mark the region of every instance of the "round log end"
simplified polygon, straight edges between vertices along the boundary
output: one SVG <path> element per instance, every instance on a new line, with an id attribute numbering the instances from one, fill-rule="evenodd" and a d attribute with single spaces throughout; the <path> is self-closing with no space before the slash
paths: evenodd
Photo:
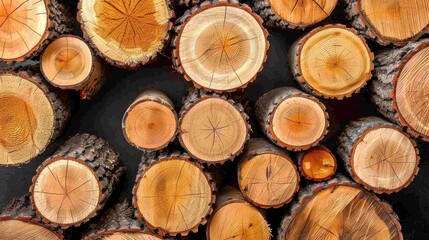
<path id="1" fill-rule="evenodd" d="M 31 220 L 22 218 L 16 219 L 8 217 L 4 217 L 0 216 L 0 226 L 1 238 L 4 239 L 25 240 L 29 239 L 40 240 L 59 240 L 64 238 L 59 234 L 43 226 L 36 221 Z"/>
<path id="2" fill-rule="evenodd" d="M 335 157 L 331 151 L 325 147 L 319 146 L 320 147 L 315 147 L 308 150 L 303 153 L 299 160 L 299 164 L 302 175 L 307 179 L 315 181 L 321 181 L 330 179 L 335 173 L 337 168 L 337 163 Z"/>
<path id="3" fill-rule="evenodd" d="M 148 231 L 144 232 L 140 232 L 138 229 L 134 230 L 129 229 L 125 230 L 121 229 L 116 229 L 118 230 L 110 230 L 86 237 L 84 240 L 163 240 L 152 233 Z"/>

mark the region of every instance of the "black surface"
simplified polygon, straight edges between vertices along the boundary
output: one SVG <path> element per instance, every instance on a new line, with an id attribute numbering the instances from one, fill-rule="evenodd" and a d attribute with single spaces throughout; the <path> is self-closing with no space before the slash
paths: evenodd
<path id="1" fill-rule="evenodd" d="M 129 105 L 146 87 L 155 87 L 165 92 L 173 101 L 178 112 L 181 107 L 181 101 L 186 91 L 191 85 L 183 79 L 181 75 L 173 71 L 170 60 L 163 56 L 157 62 L 138 71 L 129 71 L 121 69 L 112 68 L 107 82 L 97 96 L 92 101 L 80 101 L 75 97 L 76 106 L 71 120 L 64 134 L 41 155 L 27 165 L 16 168 L 0 168 L 0 208 L 6 206 L 14 197 L 18 197 L 28 192 L 31 181 L 37 167 L 63 143 L 65 139 L 79 132 L 91 133 L 104 138 L 118 151 L 127 168 L 126 173 L 120 188 L 110 203 L 114 203 L 126 198 L 131 199 L 131 193 L 141 152 L 128 144 L 122 135 L 121 124 L 122 116 Z M 429 213 L 429 143 L 418 141 L 421 157 L 420 172 L 408 188 L 390 196 L 378 195 L 392 205 L 394 210 L 399 216 L 405 239 L 428 239 Z M 296 86 L 288 69 L 287 56 L 290 45 L 300 36 L 312 29 L 304 31 L 294 30 L 270 31 L 270 48 L 264 70 L 258 75 L 257 80 L 248 87 L 243 94 L 249 99 L 251 108 L 256 99 L 265 92 L 280 86 Z M 336 138 L 340 132 L 349 121 L 361 117 L 373 115 L 381 116 L 376 111 L 365 88 L 362 92 L 350 98 L 341 101 L 333 100 L 322 100 L 327 107 L 331 120 L 330 132 L 323 142 L 333 151 L 336 146 Z M 281 219 L 291 205 L 282 208 L 268 211 L 268 220 L 275 236 Z M 347 24 L 342 11 L 343 7 L 341 3 L 329 19 L 317 25 L 319 26 L 328 23 L 340 23 Z M 222 169 L 226 175 L 225 182 L 236 182 L 236 171 L 235 166 L 232 162 Z M 251 119 L 253 131 L 252 136 L 260 136 L 259 129 L 252 114 Z M 204 239 L 202 226 L 198 234 L 191 234 L 191 239 Z M 375 52 L 382 50 L 377 44 L 370 43 L 371 49 Z M 71 1 L 70 6 L 76 12 L 76 1 Z M 347 175 L 340 163 L 339 172 Z M 78 233 L 81 229 L 71 229 L 73 233 Z M 182 16 L 178 10 L 177 16 Z M 304 180 L 302 185 L 307 184 Z"/>

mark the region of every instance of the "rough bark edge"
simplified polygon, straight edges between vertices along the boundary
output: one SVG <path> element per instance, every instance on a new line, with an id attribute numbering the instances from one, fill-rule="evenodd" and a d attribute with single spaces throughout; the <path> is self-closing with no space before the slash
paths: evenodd
<path id="1" fill-rule="evenodd" d="M 346 170 L 355 181 L 363 186 L 367 189 L 376 193 L 381 194 L 389 194 L 397 192 L 406 187 L 412 182 L 419 169 L 418 165 L 420 161 L 419 151 L 417 147 L 416 142 L 411 138 L 399 127 L 395 125 L 376 117 L 365 117 L 351 122 L 348 124 L 338 138 L 338 143 L 337 152 L 340 157 L 343 161 L 345 165 Z M 365 181 L 358 177 L 353 168 L 353 158 L 354 152 L 356 147 L 363 139 L 365 135 L 371 131 L 378 129 L 379 128 L 391 128 L 400 132 L 409 139 L 413 146 L 415 150 L 416 154 L 416 164 L 412 176 L 401 186 L 397 188 L 393 189 L 383 189 L 375 187 L 368 185 Z"/>
<path id="2" fill-rule="evenodd" d="M 323 145 L 319 145 L 315 147 L 307 150 L 307 151 L 299 153 L 297 156 L 297 161 L 301 175 L 302 176 L 308 180 L 314 181 L 315 182 L 319 182 L 328 180 L 332 178 L 336 173 L 338 165 L 336 158 L 332 151 Z M 335 164 L 333 173 L 330 175 L 324 178 L 312 178 L 310 177 L 306 174 L 305 173 L 302 168 L 302 162 L 306 154 L 314 150 L 322 150 L 328 153 L 332 156 L 333 159 Z"/>
<path id="3" fill-rule="evenodd" d="M 147 89 L 140 94 L 127 109 L 122 119 L 122 131 L 125 138 L 128 143 L 138 149 L 142 151 L 155 151 L 160 150 L 168 146 L 172 142 L 174 141 L 177 135 L 178 131 L 178 117 L 177 113 L 174 108 L 174 105 L 169 97 L 163 92 L 159 90 L 153 89 Z M 158 103 L 170 109 L 175 117 L 176 124 L 176 128 L 175 132 L 169 141 L 168 141 L 160 147 L 151 149 L 147 148 L 139 147 L 129 139 L 126 133 L 126 129 L 125 122 L 128 115 L 133 109 L 135 107 L 141 103 L 146 101 L 150 101 Z M 148 94 L 149 96 L 144 97 Z"/>
<path id="4" fill-rule="evenodd" d="M 264 139 L 260 138 L 251 138 L 246 144 L 242 154 L 238 158 L 237 168 L 238 186 L 240 191 L 244 198 L 255 206 L 265 209 L 274 208 L 279 208 L 286 204 L 290 202 L 298 191 L 300 186 L 299 184 L 300 180 L 300 176 L 297 167 L 290 156 L 290 154 L 286 151 L 273 144 L 270 143 Z M 297 180 L 295 188 L 290 198 L 285 200 L 281 203 L 273 205 L 268 205 L 260 204 L 255 201 L 249 197 L 242 187 L 240 183 L 240 174 L 242 166 L 252 158 L 258 155 L 267 154 L 274 154 L 280 156 L 284 158 L 291 163 L 295 170 Z"/>
<path id="5" fill-rule="evenodd" d="M 341 175 L 337 175 L 336 178 L 331 179 L 327 182 L 316 183 L 309 185 L 301 191 L 300 191 L 298 199 L 294 202 L 289 212 L 285 216 L 281 222 L 278 231 L 277 240 L 284 240 L 283 236 L 287 232 L 289 226 L 299 212 L 301 208 L 315 195 L 319 192 L 325 189 L 330 187 L 341 186 L 346 186 L 355 187 L 360 189 L 365 192 L 374 199 L 392 220 L 397 228 L 400 240 L 404 239 L 403 238 L 401 230 L 401 226 L 399 222 L 399 218 L 393 210 L 390 204 L 386 202 L 379 199 L 376 195 L 366 191 L 366 190 L 361 188 L 360 185 L 353 182 Z"/>
<path id="6" fill-rule="evenodd" d="M 288 150 L 295 151 L 307 150 L 308 149 L 315 146 L 325 137 L 328 132 L 329 122 L 329 116 L 323 103 L 319 101 L 316 97 L 312 96 L 292 87 L 281 87 L 271 90 L 270 92 L 266 93 L 259 98 L 256 102 L 255 107 L 255 114 L 259 124 L 265 136 L 269 138 L 273 143 Z M 275 137 L 272 131 L 272 125 L 271 123 L 274 116 L 274 113 L 279 104 L 285 100 L 292 97 L 300 97 L 309 99 L 318 104 L 325 114 L 325 127 L 323 132 L 317 140 L 310 144 L 303 146 L 294 146 L 283 143 L 283 142 Z"/>
<path id="7" fill-rule="evenodd" d="M 252 8 L 264 21 L 265 25 L 272 28 L 289 29 L 296 29 L 303 30 L 308 27 L 312 26 L 322 21 L 330 16 L 335 8 L 335 6 L 323 19 L 314 21 L 308 24 L 298 24 L 287 21 L 276 15 L 271 7 L 270 0 L 250 0 Z M 337 2 L 336 5 L 338 4 L 338 0 L 331 0 Z"/>
<path id="8" fill-rule="evenodd" d="M 371 50 L 368 46 L 365 39 L 354 29 L 348 28 L 344 25 L 340 24 L 331 24 L 323 26 L 314 29 L 307 34 L 303 36 L 293 43 L 289 51 L 288 56 L 289 67 L 292 74 L 295 80 L 305 92 L 327 99 L 340 99 L 351 97 L 354 93 L 358 93 L 367 83 L 371 79 L 372 75 L 372 71 L 374 68 L 374 55 Z M 366 79 L 362 85 L 357 88 L 353 91 L 346 94 L 332 96 L 324 94 L 320 92 L 309 84 L 308 84 L 303 76 L 300 63 L 301 61 L 300 55 L 303 47 L 306 42 L 312 37 L 316 34 L 320 32 L 330 28 L 338 28 L 349 31 L 354 34 L 357 38 L 361 40 L 367 51 L 369 55 L 371 63 L 370 66 L 370 70 L 368 74 L 361 76 Z"/>
<path id="9" fill-rule="evenodd" d="M 71 100 L 67 93 L 55 89 L 47 83 L 45 81 L 38 71 L 34 66 L 26 66 L 24 67 L 18 67 L 12 70 L 6 70 L 4 71 L 0 70 L 0 76 L 9 74 L 15 76 L 19 77 L 23 79 L 31 82 L 37 86 L 44 94 L 50 103 L 51 107 L 53 111 L 54 115 L 53 124 L 54 122 L 53 128 L 50 135 L 49 140 L 46 145 L 39 149 L 39 153 L 27 160 L 27 161 L 15 164 L 2 164 L 1 166 L 7 167 L 20 166 L 28 163 L 38 156 L 43 153 L 50 144 L 62 133 L 66 126 L 71 116 Z"/>
<path id="10" fill-rule="evenodd" d="M 36 175 L 32 179 L 32 183 L 29 190 L 33 194 L 36 181 L 44 168 L 53 162 L 62 159 L 66 159 L 80 163 L 86 166 L 94 175 L 98 182 L 100 192 L 99 195 L 99 201 L 95 209 L 84 219 L 67 224 L 62 224 L 53 222 L 46 218 L 40 213 L 35 204 L 34 196 L 31 194 L 30 198 L 33 208 L 38 216 L 41 217 L 43 222 L 55 227 L 61 227 L 62 229 L 66 229 L 72 226 L 79 226 L 97 215 L 104 206 L 112 194 L 116 185 L 118 184 L 125 169 L 124 165 L 119 159 L 119 155 L 111 147 L 108 142 L 101 138 L 85 133 L 81 134 L 77 134 L 70 138 L 49 158 L 42 163 L 37 169 Z"/>
<path id="11" fill-rule="evenodd" d="M 183 102 L 184 104 L 181 110 L 178 124 L 178 138 L 181 145 L 193 158 L 201 162 L 209 165 L 216 164 L 223 164 L 227 161 L 233 161 L 243 150 L 246 143 L 250 138 L 251 126 L 249 123 L 249 118 L 245 111 L 244 107 L 240 103 L 236 102 L 227 94 L 220 94 L 207 92 L 203 90 L 194 88 L 192 87 L 189 91 L 187 96 L 184 98 Z M 232 105 L 240 114 L 246 126 L 247 135 L 240 149 L 234 154 L 225 159 L 220 160 L 216 161 L 209 161 L 198 158 L 189 151 L 188 150 L 183 142 L 181 135 L 182 135 L 181 125 L 185 115 L 197 104 L 210 98 L 217 98 L 226 101 Z"/>
<path id="12" fill-rule="evenodd" d="M 374 72 L 375 77 L 371 85 L 370 89 L 372 93 L 371 98 L 377 107 L 377 110 L 388 119 L 396 123 L 405 129 L 407 133 L 416 138 L 421 138 L 425 141 L 429 141 L 429 137 L 418 132 L 411 127 L 405 120 L 400 113 L 395 99 L 397 82 L 399 78 L 403 68 L 413 56 L 421 50 L 429 46 L 429 39 L 423 39 L 418 42 L 412 42 L 401 48 L 389 50 L 377 55 L 375 59 L 376 65 Z"/>
<path id="13" fill-rule="evenodd" d="M 184 9 L 192 7 L 199 4 L 203 2 L 205 0 L 172 0 L 172 6 L 178 8 L 184 8 Z"/>
<path id="14" fill-rule="evenodd" d="M 167 30 L 161 43 L 157 51 L 153 52 L 151 56 L 145 60 L 139 62 L 127 63 L 115 60 L 109 57 L 100 51 L 96 45 L 92 40 L 92 38 L 87 31 L 85 26 L 85 22 L 82 18 L 82 2 L 83 0 L 79 0 L 77 7 L 77 22 L 79 23 L 82 30 L 83 38 L 88 42 L 92 49 L 99 57 L 104 59 L 108 63 L 119 68 L 127 69 L 132 70 L 138 70 L 142 68 L 146 65 L 151 63 L 157 60 L 161 56 L 163 51 L 166 50 L 171 40 L 171 33 L 173 30 L 174 25 L 175 13 L 171 4 L 169 0 L 165 0 L 169 16 Z"/>
<path id="15" fill-rule="evenodd" d="M 135 183 L 132 192 L 133 197 L 132 204 L 135 209 L 135 216 L 139 218 L 144 220 L 147 227 L 154 232 L 160 237 L 174 237 L 178 235 L 182 236 L 187 236 L 191 232 L 195 233 L 198 232 L 198 227 L 206 224 L 209 217 L 213 212 L 213 206 L 216 201 L 216 194 L 217 190 L 215 181 L 211 173 L 204 170 L 203 166 L 199 163 L 192 160 L 188 154 L 175 151 L 170 153 L 166 151 L 162 151 L 160 152 L 148 152 L 143 154 L 141 161 L 139 165 Z M 201 173 L 206 177 L 207 182 L 211 189 L 211 193 L 212 199 L 208 211 L 198 224 L 187 230 L 178 232 L 171 232 L 161 227 L 157 227 L 150 224 L 143 216 L 138 206 L 137 191 L 141 180 L 145 173 L 153 166 L 163 161 L 173 160 L 171 159 L 177 159 L 181 160 L 186 161 L 200 169 Z"/>
<path id="16" fill-rule="evenodd" d="M 172 40 L 171 44 L 173 68 L 178 72 L 184 76 L 185 80 L 191 81 L 196 88 L 206 90 L 204 91 L 220 93 L 225 92 L 233 92 L 242 89 L 246 88 L 249 84 L 256 80 L 257 75 L 262 71 L 265 63 L 267 59 L 267 53 L 270 46 L 268 39 L 268 32 L 263 26 L 263 21 L 261 17 L 252 11 L 250 7 L 244 3 L 239 3 L 238 0 L 207 0 L 203 2 L 186 11 L 183 16 L 177 19 L 173 28 L 172 35 Z M 219 90 L 199 85 L 197 82 L 193 81 L 191 77 L 187 74 L 185 70 L 181 64 L 179 50 L 180 43 L 180 39 L 182 31 L 187 23 L 191 20 L 193 16 L 203 11 L 216 6 L 225 6 L 238 8 L 243 10 L 250 14 L 259 24 L 264 34 L 266 44 L 265 55 L 263 60 L 261 66 L 255 75 L 248 81 L 244 84 L 240 86 L 234 88 L 223 90 Z"/>
<path id="17" fill-rule="evenodd" d="M 73 31 L 73 27 L 74 21 L 71 21 L 73 18 L 71 14 L 63 4 L 58 0 L 42 0 L 45 2 L 47 18 L 47 25 L 42 37 L 35 47 L 34 47 L 22 56 L 16 58 L 10 59 L 0 59 L 8 64 L 12 64 L 16 62 L 21 62 L 27 59 L 32 59 L 37 58 L 52 40 L 61 34 L 70 33 Z"/>
<path id="18" fill-rule="evenodd" d="M 29 198 L 30 193 L 19 198 L 15 198 L 8 206 L 4 208 L 0 214 L 0 221 L 9 220 L 16 220 L 35 225 L 42 227 L 55 234 L 58 238 L 60 240 L 64 239 L 63 233 L 61 229 L 57 228 L 53 228 L 53 227 L 43 223 L 41 218 L 37 216 L 33 209 L 31 207 L 31 202 Z"/>
<path id="19" fill-rule="evenodd" d="M 362 12 L 361 7 L 359 0 L 343 0 L 346 5 L 345 12 L 353 27 L 355 29 L 361 34 L 365 36 L 366 38 L 376 42 L 381 45 L 385 46 L 389 45 L 402 46 L 408 43 L 408 42 L 412 42 L 418 40 L 422 36 L 429 31 L 429 25 L 425 28 L 424 28 L 413 36 L 407 39 L 402 40 L 385 37 L 381 36 L 379 32 L 370 22 L 367 18 L 365 13 Z"/>

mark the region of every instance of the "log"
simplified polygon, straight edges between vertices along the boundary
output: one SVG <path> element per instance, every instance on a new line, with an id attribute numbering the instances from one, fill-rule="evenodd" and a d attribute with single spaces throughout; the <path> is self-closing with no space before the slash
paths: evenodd
<path id="1" fill-rule="evenodd" d="M 0 11 L 2 16 L 0 18 L 0 50 L 0 60 L 8 63 L 19 62 L 37 57 L 50 42 L 59 35 L 66 33 L 70 33 L 73 29 L 73 23 L 71 15 L 63 5 L 62 1 L 54 0 L 13 0 L 0 5 Z"/>
<path id="2" fill-rule="evenodd" d="M 25 240 L 29 239 L 34 240 L 60 240 L 64 239 L 62 231 L 46 224 L 44 224 L 31 207 L 31 203 L 29 199 L 29 194 L 28 194 L 18 199 L 14 199 L 11 204 L 4 209 L 0 214 L 0 230 L 1 234 L 0 239 L 9 240 Z"/>
<path id="3" fill-rule="evenodd" d="M 267 30 L 263 28 L 261 18 L 252 12 L 251 8 L 246 5 L 232 0 L 228 1 L 206 1 L 186 12 L 181 18 L 176 21 L 175 35 L 172 45 L 173 66 L 178 72 L 183 74 L 186 80 L 192 81 L 197 88 L 202 88 L 208 91 L 229 92 L 244 88 L 251 82 L 255 80 L 257 73 L 261 71 L 266 60 L 266 54 L 269 47 Z"/>
<path id="4" fill-rule="evenodd" d="M 289 64 L 293 77 L 305 91 L 312 94 L 326 98 L 330 98 L 341 99 L 345 97 L 349 97 L 360 90 L 372 76 L 373 64 L 374 56 L 363 37 L 357 34 L 355 30 L 340 24 L 334 25 L 326 25 L 313 30 L 299 39 L 293 44 L 289 53 Z"/>
<path id="5" fill-rule="evenodd" d="M 252 0 L 252 9 L 261 16 L 267 26 L 276 28 L 302 29 L 315 24 L 321 21 L 329 16 L 337 5 L 337 0 L 295 0 L 291 1 L 283 0 Z"/>
<path id="6" fill-rule="evenodd" d="M 420 137 L 429 142 L 429 114 L 427 107 L 429 100 L 427 93 L 428 88 L 429 60 L 429 39 L 424 39 L 418 42 L 411 43 L 401 48 L 387 51 L 376 56 L 376 67 L 374 72 L 375 78 L 371 85 L 372 99 L 377 106 L 379 112 L 392 121 L 405 128 L 408 133 L 414 137 Z"/>
<path id="7" fill-rule="evenodd" d="M 204 171 L 201 165 L 192 161 L 188 155 L 177 152 L 169 153 L 152 153 L 144 155 L 140 164 L 135 185 L 133 189 L 133 205 L 136 209 L 136 216 L 145 220 L 147 226 L 151 229 L 157 232 L 158 236 L 175 236 L 179 234 L 185 237 L 190 231 L 197 232 L 199 226 L 205 224 L 208 216 L 212 213 L 212 206 L 215 201 L 214 191 L 217 190 L 210 174 Z"/>
<path id="8" fill-rule="evenodd" d="M 296 151 L 305 150 L 318 144 L 328 132 L 329 121 L 325 106 L 316 98 L 310 95 L 304 93 L 297 89 L 290 87 L 281 87 L 264 94 L 258 99 L 255 105 L 255 114 L 263 132 L 271 141 L 279 146 L 287 148 L 289 150 Z"/>
<path id="9" fill-rule="evenodd" d="M 32 184 L 30 188 L 32 205 L 38 216 L 42 217 L 44 222 L 48 223 L 53 226 L 59 226 L 65 229 L 71 226 L 78 226 L 82 223 L 86 222 L 97 214 L 104 206 L 106 202 L 112 194 L 114 187 L 118 184 L 120 177 L 124 171 L 124 167 L 117 154 L 109 145 L 106 141 L 93 135 L 87 134 L 77 134 L 69 139 L 49 158 L 37 169 L 37 173 L 32 180 Z"/>
<path id="10" fill-rule="evenodd" d="M 356 182 L 360 183 L 366 188 L 378 193 L 385 193 L 389 194 L 401 190 L 409 185 L 418 171 L 419 153 L 415 141 L 411 138 L 397 126 L 376 117 L 368 117 L 359 119 L 348 124 L 343 132 L 339 137 L 339 145 L 337 149 L 338 154 L 344 162 L 347 170 Z"/>
<path id="11" fill-rule="evenodd" d="M 246 199 L 256 206 L 263 208 L 278 208 L 290 202 L 295 193 L 299 191 L 299 185 L 300 177 L 296 166 L 293 162 L 288 152 L 272 144 L 261 138 L 251 138 L 247 143 L 238 161 L 237 171 L 238 177 L 238 184 L 241 192 Z"/>
<path id="12" fill-rule="evenodd" d="M 226 161 L 232 160 L 241 153 L 245 143 L 249 138 L 250 126 L 248 123 L 248 117 L 245 113 L 242 105 L 234 101 L 226 95 L 220 95 L 213 93 L 208 93 L 201 90 L 192 89 L 184 101 L 184 105 L 181 111 L 179 121 L 179 139 L 181 144 L 188 152 L 194 158 L 204 163 L 213 164 L 217 163 L 222 164 Z"/>
<path id="13" fill-rule="evenodd" d="M 218 194 L 218 199 L 217 199 L 214 212 L 209 221 L 207 226 L 206 235 L 208 240 L 223 239 L 248 239 L 269 240 L 271 237 L 271 230 L 265 218 L 265 213 L 254 207 L 249 203 L 245 201 L 239 190 L 233 187 L 228 186 L 223 189 L 222 192 Z"/>
<path id="14" fill-rule="evenodd" d="M 63 89 L 71 89 L 80 91 L 80 95 L 82 99 L 89 99 L 97 93 L 107 78 L 107 66 L 100 58 L 95 55 L 88 44 L 83 39 L 78 36 L 72 35 L 62 35 L 49 44 L 41 56 L 40 63 L 41 71 L 47 81 L 54 86 Z"/>
<path id="15" fill-rule="evenodd" d="M 122 121 L 122 125 L 123 133 L 127 141 L 132 145 L 141 150 L 159 150 L 166 147 L 171 142 L 174 140 L 176 135 L 178 122 L 177 116 L 173 104 L 167 95 L 160 91 L 152 89 L 143 91 L 126 111 Z"/>
<path id="16" fill-rule="evenodd" d="M 404 45 L 408 42 L 417 40 L 424 34 L 429 32 L 429 5 L 429 1 L 425 0 L 416 1 L 412 0 L 371 1 L 355 0 L 344 0 L 347 5 L 345 12 L 350 20 L 352 25 L 359 33 L 372 40 L 382 45 L 392 44 L 397 46 Z"/>
<path id="17" fill-rule="evenodd" d="M 24 68 L 18 68 L 13 71 L 0 71 L 0 160 L 0 166 L 15 166 L 27 163 L 38 155 L 42 153 L 51 142 L 58 137 L 64 128 L 70 116 L 70 100 L 66 94 L 55 89 L 45 82 L 37 71 L 31 67 Z"/>
<path id="18" fill-rule="evenodd" d="M 145 1 L 135 0 L 125 1 L 107 0 L 103 1 L 91 0 L 80 0 L 78 6 L 78 20 L 81 25 L 84 38 L 88 41 L 98 54 L 111 64 L 121 68 L 137 69 L 152 61 L 161 54 L 169 41 L 170 30 L 173 26 L 172 20 L 174 17 L 174 12 L 170 7 L 169 1 L 165 0 L 155 0 Z"/>
<path id="19" fill-rule="evenodd" d="M 329 149 L 322 145 L 319 145 L 298 154 L 297 156 L 297 160 L 301 174 L 304 177 L 309 180 L 318 182 L 331 179 L 332 176 L 336 173 L 337 165 L 336 159 L 333 153 Z"/>
<path id="20" fill-rule="evenodd" d="M 393 211 L 389 204 L 383 202 L 375 195 L 365 190 L 358 185 L 342 177 L 323 183 L 309 185 L 305 190 L 301 192 L 298 200 L 292 205 L 290 213 L 285 216 L 278 231 L 278 240 L 319 239 L 379 239 L 402 240 L 401 227 L 397 216 Z"/>
<path id="21" fill-rule="evenodd" d="M 89 226 L 89 230 L 84 234 L 83 240 L 152 240 L 162 240 L 155 235 L 155 234 L 145 227 L 143 221 L 134 218 L 134 209 L 130 207 L 127 201 L 125 201 L 115 205 L 111 208 L 107 210 L 95 221 Z"/>

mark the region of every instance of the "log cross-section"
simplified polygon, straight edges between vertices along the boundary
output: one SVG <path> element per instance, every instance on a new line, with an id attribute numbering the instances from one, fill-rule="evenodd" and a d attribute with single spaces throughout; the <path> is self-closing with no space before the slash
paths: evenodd
<path id="1" fill-rule="evenodd" d="M 337 164 L 336 159 L 333 153 L 326 147 L 321 145 L 307 150 L 298 154 L 297 159 L 301 173 L 305 178 L 314 181 L 321 181 L 330 179 L 335 173 L 337 168 Z"/>

